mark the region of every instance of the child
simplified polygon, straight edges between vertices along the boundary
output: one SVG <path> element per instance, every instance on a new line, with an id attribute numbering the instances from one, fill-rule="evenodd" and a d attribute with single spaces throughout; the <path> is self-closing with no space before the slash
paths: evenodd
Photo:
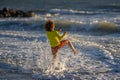
<path id="1" fill-rule="evenodd" d="M 67 44 L 69 45 L 72 50 L 75 56 L 77 54 L 77 50 L 73 47 L 72 43 L 68 40 L 63 40 L 63 39 L 67 33 L 65 31 L 60 37 L 59 32 L 59 31 L 54 30 L 55 26 L 54 21 L 50 20 L 48 20 L 45 25 L 46 33 L 46 34 L 48 38 L 50 43 L 53 56 L 53 59 L 56 59 L 57 58 L 58 50 L 63 47 Z"/>

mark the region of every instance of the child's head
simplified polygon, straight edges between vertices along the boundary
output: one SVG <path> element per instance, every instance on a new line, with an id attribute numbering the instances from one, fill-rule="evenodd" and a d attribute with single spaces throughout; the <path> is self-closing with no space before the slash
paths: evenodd
<path id="1" fill-rule="evenodd" d="M 54 21 L 50 20 L 49 20 L 45 23 L 45 27 L 46 31 L 53 31 L 54 29 Z"/>

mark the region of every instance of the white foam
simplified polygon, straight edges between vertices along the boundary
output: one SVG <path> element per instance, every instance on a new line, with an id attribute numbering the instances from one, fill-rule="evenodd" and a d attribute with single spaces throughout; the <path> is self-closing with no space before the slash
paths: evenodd
<path id="1" fill-rule="evenodd" d="M 64 80 L 72 78 L 73 79 L 84 79 L 86 78 L 91 79 L 91 77 L 95 77 L 97 79 L 101 79 L 104 77 L 103 76 L 107 78 L 105 79 L 112 78 L 110 79 L 117 78 L 120 76 L 119 71 L 119 61 L 117 53 L 119 53 L 119 37 L 116 37 L 115 34 L 113 35 L 100 36 L 88 35 L 86 34 L 82 35 L 81 33 L 77 33 L 73 32 L 74 33 L 68 33 L 68 35 L 67 37 L 80 52 L 79 51 L 78 56 L 77 58 L 73 58 L 74 56 L 72 52 L 69 47 L 70 46 L 65 46 L 64 48 L 60 49 L 58 58 L 59 58 L 58 64 L 56 65 L 58 69 L 54 69 L 52 65 L 51 66 L 52 56 L 49 43 L 46 39 L 45 32 L 30 31 L 9 31 L 3 32 L 5 31 L 0 31 L 1 35 L 2 35 L 0 39 L 0 47 L 1 45 L 0 52 L 0 57 L 1 61 L 6 63 L 7 64 L 13 65 L 17 67 L 17 70 L 21 73 L 25 73 L 25 75 L 29 73 L 33 75 L 33 78 L 38 79 L 64 79 L 62 78 L 66 79 Z M 117 75 L 112 75 L 112 73 L 116 74 Z M 116 54 L 115 56 L 114 54 L 114 50 Z M 117 71 L 119 72 L 114 72 Z M 108 77 L 111 76 L 113 77 Z"/>

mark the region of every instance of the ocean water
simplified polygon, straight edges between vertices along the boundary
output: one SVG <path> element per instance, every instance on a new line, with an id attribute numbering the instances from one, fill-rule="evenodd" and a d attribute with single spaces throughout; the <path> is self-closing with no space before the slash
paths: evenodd
<path id="1" fill-rule="evenodd" d="M 20 0 L 0 0 L 0 10 L 4 7 L 23 10 L 25 11 L 32 10 L 36 13 L 35 17 L 27 18 L 0 18 L 0 80 L 57 80 L 120 80 L 120 0 L 63 0 L 26 0 L 22 1 Z M 55 21 L 56 26 L 55 30 L 56 29 L 62 28 L 61 35 L 65 31 L 69 32 L 68 33 L 65 39 L 69 39 L 73 44 L 77 50 L 79 50 L 78 56 L 74 58 L 74 56 L 69 47 L 70 46 L 66 46 L 59 50 L 59 54 L 58 59 L 56 65 L 58 69 L 54 69 L 52 65 L 52 56 L 49 43 L 45 33 L 44 26 L 45 22 L 50 19 Z"/>

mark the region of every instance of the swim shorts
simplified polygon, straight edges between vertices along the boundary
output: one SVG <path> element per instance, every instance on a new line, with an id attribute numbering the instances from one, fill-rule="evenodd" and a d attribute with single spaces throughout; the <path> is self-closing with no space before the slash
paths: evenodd
<path id="1" fill-rule="evenodd" d="M 63 40 L 59 43 L 61 44 L 55 47 L 51 47 L 52 53 L 54 54 L 58 52 L 58 48 L 59 49 L 65 46 L 68 42 L 68 40 Z"/>

